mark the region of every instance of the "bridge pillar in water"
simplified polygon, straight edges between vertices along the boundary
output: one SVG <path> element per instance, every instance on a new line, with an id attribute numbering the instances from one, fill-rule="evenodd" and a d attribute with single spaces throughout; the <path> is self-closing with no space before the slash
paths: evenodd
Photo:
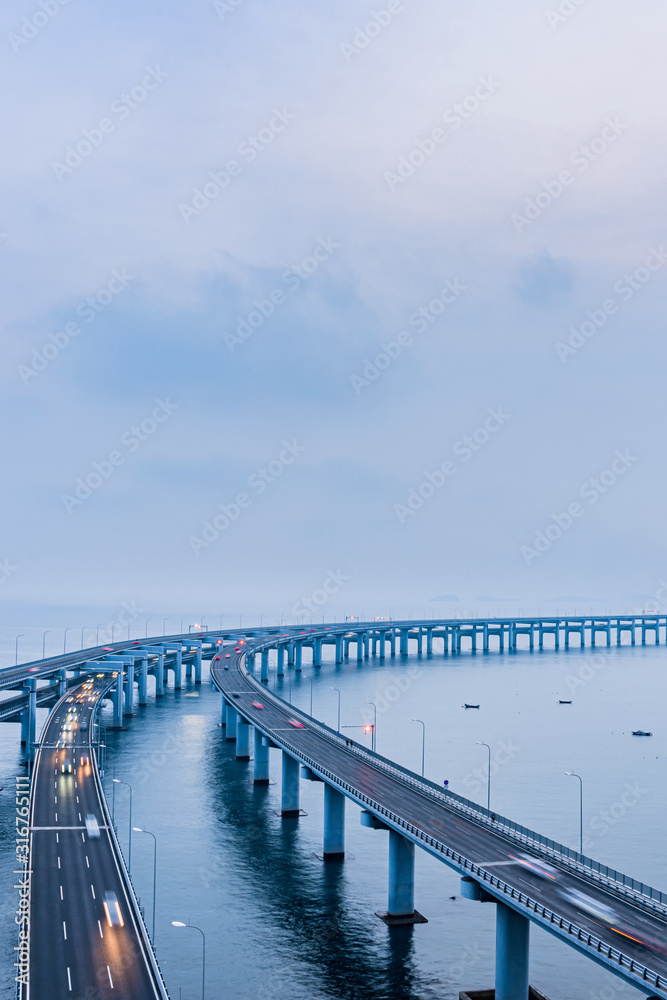
<path id="1" fill-rule="evenodd" d="M 144 655 L 141 660 L 141 671 L 139 677 L 139 693 L 138 702 L 141 707 L 147 705 L 147 687 L 148 665 L 148 661 L 147 656 Z"/>
<path id="2" fill-rule="evenodd" d="M 281 816 L 286 817 L 297 817 L 300 813 L 299 797 L 300 787 L 300 766 L 298 761 L 283 750 L 282 755 L 282 777 L 281 800 Z"/>
<path id="3" fill-rule="evenodd" d="M 426 919 L 414 908 L 414 875 L 415 845 L 397 832 L 389 829 L 388 912 L 376 914 L 388 924 L 409 924 L 426 922 Z"/>
<path id="4" fill-rule="evenodd" d="M 237 713 L 236 740 L 236 760 L 250 760 L 250 725 L 241 715 Z"/>
<path id="5" fill-rule="evenodd" d="M 529 941 L 530 923 L 529 919 L 502 903 L 498 902 L 496 916 L 496 953 L 495 996 L 496 1000 L 529 1000 Z"/>
<path id="6" fill-rule="evenodd" d="M 202 642 L 197 640 L 196 645 L 195 668 L 195 685 L 201 684 L 202 680 Z"/>
<path id="7" fill-rule="evenodd" d="M 237 717 L 237 713 L 235 708 L 231 704 L 227 703 L 226 706 L 226 737 L 227 741 L 236 741 L 236 731 L 237 727 L 236 723 Z"/>
<path id="8" fill-rule="evenodd" d="M 165 681 L 164 676 L 164 652 L 160 652 L 158 655 L 158 662 L 155 668 L 156 686 L 156 697 L 160 697 L 164 696 Z"/>
<path id="9" fill-rule="evenodd" d="M 269 785 L 269 748 L 268 744 L 265 745 L 261 732 L 255 728 L 254 733 L 254 784 Z"/>
<path id="10" fill-rule="evenodd" d="M 287 663 L 288 667 L 294 665 L 294 653 L 295 643 L 292 639 L 287 646 Z"/>
<path id="11" fill-rule="evenodd" d="M 303 645 L 301 641 L 297 641 L 295 645 L 294 654 L 294 663 L 295 671 L 302 671 L 302 657 Z"/>
<path id="12" fill-rule="evenodd" d="M 324 783 L 324 824 L 323 847 L 323 860 L 328 861 L 337 861 L 344 860 L 345 852 L 345 795 L 327 783 Z"/>
<path id="13" fill-rule="evenodd" d="M 221 702 L 221 724 L 220 722 L 222 728 L 226 728 L 226 710 L 227 704 L 225 699 L 223 695 Z"/>
<path id="14" fill-rule="evenodd" d="M 123 665 L 124 675 L 124 714 L 132 716 L 134 713 L 134 668 L 133 663 L 128 663 Z"/>
<path id="15" fill-rule="evenodd" d="M 264 683 L 268 683 L 269 677 L 269 649 L 263 649 L 261 652 L 261 665 L 260 680 Z"/>
<path id="16" fill-rule="evenodd" d="M 364 654 L 364 634 L 361 632 L 357 632 L 356 637 L 356 642 L 357 654 L 356 658 L 358 662 L 363 660 Z"/>
<path id="17" fill-rule="evenodd" d="M 321 667 L 322 661 L 322 638 L 315 638 L 313 642 L 313 667 Z"/>
<path id="18" fill-rule="evenodd" d="M 36 683 L 36 679 L 31 678 L 24 682 L 23 686 L 28 695 L 28 703 L 26 708 L 21 714 L 21 743 L 26 745 L 27 753 L 29 759 L 34 758 L 34 746 L 36 734 L 36 696 L 37 690 Z"/>
<path id="19" fill-rule="evenodd" d="M 176 651 L 176 662 L 174 668 L 174 689 L 179 691 L 182 687 L 182 648 L 180 645 Z"/>
<path id="20" fill-rule="evenodd" d="M 400 630 L 400 655 L 408 655 L 408 640 L 409 630 L 404 628 Z"/>
<path id="21" fill-rule="evenodd" d="M 62 669 L 58 671 L 57 677 L 59 685 L 58 696 L 61 697 L 66 693 L 67 689 L 67 673 L 66 669 Z"/>
<path id="22" fill-rule="evenodd" d="M 113 699 L 113 724 L 112 728 L 122 728 L 123 722 L 123 692 L 124 670 L 124 665 L 119 664 L 119 669 L 116 678 L 116 684 Z"/>
<path id="23" fill-rule="evenodd" d="M 277 648 L 277 677 L 284 677 L 284 670 L 285 652 L 286 648 L 284 644 L 279 644 Z"/>
<path id="24" fill-rule="evenodd" d="M 370 632 L 366 630 L 363 635 L 364 658 L 367 659 L 369 658 L 370 646 Z"/>
<path id="25" fill-rule="evenodd" d="M 432 655 L 433 649 L 433 629 L 429 627 L 426 633 L 427 637 L 426 650 L 428 656 Z"/>
<path id="26" fill-rule="evenodd" d="M 335 661 L 337 665 L 343 662 L 343 649 L 344 641 L 342 635 L 336 635 L 335 642 Z"/>

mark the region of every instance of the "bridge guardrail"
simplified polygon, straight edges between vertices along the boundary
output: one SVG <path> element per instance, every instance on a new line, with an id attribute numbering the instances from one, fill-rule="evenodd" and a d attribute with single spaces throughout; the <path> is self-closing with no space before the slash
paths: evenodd
<path id="1" fill-rule="evenodd" d="M 575 851 L 559 843 L 467 799 L 451 791 L 445 791 L 428 779 L 422 779 L 406 768 L 352 742 L 345 745 L 345 739 L 321 722 L 290 706 L 308 720 L 308 724 L 324 736 L 376 765 L 445 805 L 473 818 L 495 832 L 531 849 L 537 854 L 556 862 L 578 875 L 606 888 L 621 898 L 632 901 L 651 914 L 667 920 L 667 894 Z M 242 669 L 259 690 L 266 691 L 266 687 L 260 683 L 248 669 L 242 653 Z M 260 641 L 247 651 L 254 652 L 269 644 Z M 269 692 L 284 705 L 288 704 L 274 692 Z"/>

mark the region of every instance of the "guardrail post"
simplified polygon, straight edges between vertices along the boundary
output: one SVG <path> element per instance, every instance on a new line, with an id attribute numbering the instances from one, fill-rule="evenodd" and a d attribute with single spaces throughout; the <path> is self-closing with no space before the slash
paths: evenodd
<path id="1" fill-rule="evenodd" d="M 231 704 L 227 703 L 226 708 L 226 737 L 227 741 L 236 741 L 236 721 L 237 713 L 235 708 Z"/>
<path id="2" fill-rule="evenodd" d="M 328 861 L 339 861 L 344 860 L 345 854 L 345 795 L 326 782 L 324 788 L 324 823 L 323 846 L 323 860 Z"/>
<path id="3" fill-rule="evenodd" d="M 529 944 L 530 920 L 499 901 L 497 905 L 496 920 L 496 951 L 495 1000 L 529 1000 Z"/>
<path id="4" fill-rule="evenodd" d="M 241 715 L 237 713 L 236 740 L 236 760 L 250 760 L 250 724 Z"/>
<path id="5" fill-rule="evenodd" d="M 255 728 L 254 733 L 254 784 L 269 785 L 269 746 L 263 742 L 263 736 L 259 730 Z"/>
<path id="6" fill-rule="evenodd" d="M 300 766 L 299 761 L 289 755 L 286 750 L 282 750 L 282 778 L 281 801 L 281 816 L 286 817 L 298 817 L 300 813 L 299 798 L 300 784 Z"/>

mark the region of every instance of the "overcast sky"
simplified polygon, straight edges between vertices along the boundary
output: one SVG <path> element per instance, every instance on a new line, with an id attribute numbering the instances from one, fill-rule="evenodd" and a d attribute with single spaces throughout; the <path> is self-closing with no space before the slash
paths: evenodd
<path id="1" fill-rule="evenodd" d="M 569 599 L 618 608 L 655 598 L 667 576 L 665 418 L 665 12 L 660 0 L 505 0 L 393 0 L 389 3 L 234 0 L 156 3 L 6 0 L 2 9 L 3 189 L 0 223 L 3 466 L 0 600 L 61 603 L 141 601 L 144 606 L 294 614 L 304 597 L 322 614 L 520 604 L 525 611 Z"/>

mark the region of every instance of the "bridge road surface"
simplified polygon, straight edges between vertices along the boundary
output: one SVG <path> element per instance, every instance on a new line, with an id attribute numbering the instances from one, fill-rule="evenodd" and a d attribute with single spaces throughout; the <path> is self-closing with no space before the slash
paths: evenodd
<path id="1" fill-rule="evenodd" d="M 103 827 L 103 816 L 91 765 L 81 764 L 82 755 L 92 761 L 89 729 L 82 731 L 79 725 L 84 718 L 91 727 L 94 701 L 70 701 L 82 691 L 83 686 L 71 688 L 53 710 L 35 759 L 33 809 L 31 819 L 31 899 L 29 1000 L 75 1000 L 90 996 L 100 1000 L 137 1000 L 159 997 L 126 894 L 107 827 Z M 119 902 L 124 926 L 109 926 L 103 905 L 104 893 L 114 891 Z M 70 735 L 61 730 L 69 707 L 77 709 L 77 724 Z M 100 827 L 100 838 L 90 838 L 85 825 L 86 814 L 94 814 Z M 63 758 L 72 760 L 73 774 L 62 774 Z M 91 697 L 97 700 L 100 694 L 99 682 L 95 680 Z M 63 746 L 66 734 L 73 738 Z"/>
<path id="2" fill-rule="evenodd" d="M 558 869 L 557 882 L 544 877 L 513 861 L 513 857 L 530 855 L 529 848 L 505 838 L 448 807 L 397 776 L 388 774 L 369 758 L 364 759 L 332 738 L 308 728 L 307 719 L 303 717 L 306 728 L 293 728 L 289 722 L 290 718 L 302 719 L 301 713 L 275 701 L 263 683 L 259 692 L 241 668 L 242 653 L 232 653 L 229 660 L 211 661 L 212 675 L 228 701 L 266 734 L 275 733 L 351 786 L 475 863 L 488 868 L 509 884 L 661 976 L 667 977 L 667 922 L 565 869 Z M 609 906 L 608 922 L 601 920 L 562 896 L 569 888 L 583 892 L 599 911 Z M 369 829 L 369 837 L 382 835 Z M 264 706 L 260 709 L 254 707 L 253 701 Z M 537 864 L 545 862 L 535 854 Z M 419 889 L 416 885 L 417 907 Z"/>

